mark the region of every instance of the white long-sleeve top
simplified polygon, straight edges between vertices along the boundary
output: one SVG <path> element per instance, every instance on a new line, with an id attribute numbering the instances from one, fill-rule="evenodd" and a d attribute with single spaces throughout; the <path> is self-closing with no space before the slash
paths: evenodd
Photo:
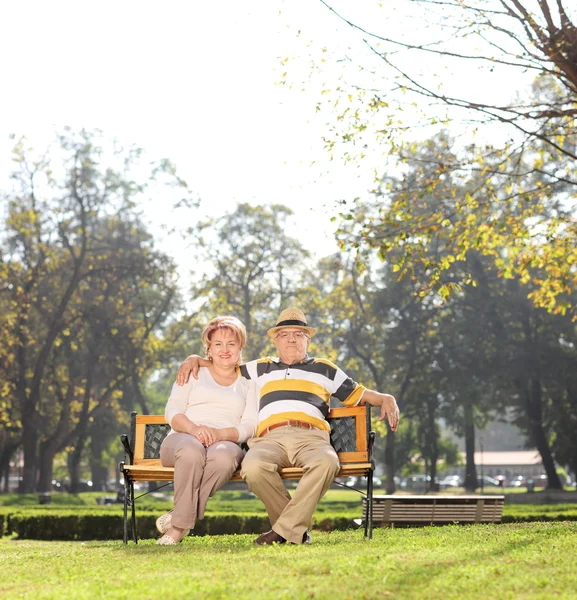
<path id="1" fill-rule="evenodd" d="M 182 386 L 174 384 L 165 409 L 165 417 L 168 423 L 172 425 L 172 419 L 178 414 L 183 414 L 196 425 L 204 425 L 218 429 L 230 427 L 236 427 L 238 434 L 237 443 L 241 443 L 254 436 L 258 419 L 258 405 L 259 397 L 257 384 L 239 375 L 234 383 L 228 386 L 222 386 L 215 381 L 208 368 L 200 367 L 198 381 L 191 376 L 188 382 Z"/>

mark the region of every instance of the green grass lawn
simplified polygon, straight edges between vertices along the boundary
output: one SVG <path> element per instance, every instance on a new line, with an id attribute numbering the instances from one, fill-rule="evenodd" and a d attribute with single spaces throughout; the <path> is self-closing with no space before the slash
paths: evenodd
<path id="1" fill-rule="evenodd" d="M 573 564 L 577 546 L 577 525 L 573 522 L 455 526 L 404 529 L 377 529 L 372 540 L 365 540 L 360 531 L 313 533 L 313 546 L 292 546 L 257 547 L 252 544 L 254 536 L 189 537 L 178 547 L 158 547 L 152 540 L 126 546 L 119 542 L 52 542 L 0 539 L 0 595 L 3 599 L 22 598 L 65 598 L 78 599 L 101 598 L 163 598 L 253 599 L 284 598 L 376 599 L 391 598 L 438 599 L 467 598 L 524 599 L 531 598 L 554 599 L 575 598 L 577 593 L 577 570 Z"/>

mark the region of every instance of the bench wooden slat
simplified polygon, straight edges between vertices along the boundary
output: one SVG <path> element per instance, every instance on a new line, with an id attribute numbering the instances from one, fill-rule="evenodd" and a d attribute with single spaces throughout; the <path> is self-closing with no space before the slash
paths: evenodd
<path id="1" fill-rule="evenodd" d="M 159 459 L 149 459 L 134 465 L 125 465 L 124 469 L 133 481 L 172 481 L 174 477 L 174 468 L 161 466 Z M 371 463 L 350 464 L 341 465 L 341 469 L 337 475 L 339 477 L 365 474 L 371 467 Z M 281 469 L 280 473 L 282 480 L 287 480 L 300 479 L 304 473 L 302 468 L 291 467 Z M 239 469 L 231 476 L 231 481 L 242 481 Z"/>
<path id="2" fill-rule="evenodd" d="M 374 522 L 386 526 L 393 524 L 419 525 L 442 524 L 459 522 L 466 523 L 501 523 L 504 496 L 406 496 L 388 495 L 374 497 L 372 515 Z M 365 499 L 363 499 L 363 518 L 366 518 L 367 508 Z"/>

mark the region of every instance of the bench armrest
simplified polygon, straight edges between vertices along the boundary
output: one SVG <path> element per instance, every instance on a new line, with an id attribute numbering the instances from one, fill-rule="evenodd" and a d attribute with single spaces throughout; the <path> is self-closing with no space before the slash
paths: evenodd
<path id="1" fill-rule="evenodd" d="M 125 451 L 125 458 L 127 457 L 129 461 L 129 465 L 134 463 L 134 453 L 130 446 L 130 444 L 128 440 L 128 436 L 125 434 L 120 435 L 120 439 Z"/>

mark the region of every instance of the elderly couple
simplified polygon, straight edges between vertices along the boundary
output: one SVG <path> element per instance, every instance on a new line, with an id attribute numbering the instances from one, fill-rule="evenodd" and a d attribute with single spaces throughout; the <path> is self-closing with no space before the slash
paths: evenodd
<path id="1" fill-rule="evenodd" d="M 207 500 L 226 483 L 242 461 L 241 473 L 249 488 L 265 505 L 273 529 L 255 539 L 257 545 L 281 543 L 311 543 L 309 528 L 316 505 L 330 486 L 339 469 L 339 460 L 330 443 L 328 422 L 329 398 L 333 395 L 348 407 L 367 403 L 380 408 L 380 420 L 387 418 L 392 430 L 397 430 L 400 415 L 394 396 L 367 389 L 356 383 L 330 361 L 309 356 L 307 350 L 316 331 L 308 326 L 305 315 L 298 308 L 288 308 L 281 313 L 275 326 L 267 331 L 278 351 L 278 358 L 264 358 L 241 364 L 241 352 L 246 343 L 246 330 L 238 318 L 227 316 L 213 319 L 203 331 L 202 341 L 206 349 L 206 359 L 192 355 L 181 365 L 164 413 L 172 429 L 161 446 L 160 456 L 163 466 L 174 466 L 174 510 L 159 517 L 156 523 L 162 536 L 157 543 L 163 545 L 177 545 L 203 516 Z M 302 467 L 305 471 L 291 498 L 277 470 L 291 466 Z M 244 459 L 239 444 L 248 440 L 249 449 Z"/>

